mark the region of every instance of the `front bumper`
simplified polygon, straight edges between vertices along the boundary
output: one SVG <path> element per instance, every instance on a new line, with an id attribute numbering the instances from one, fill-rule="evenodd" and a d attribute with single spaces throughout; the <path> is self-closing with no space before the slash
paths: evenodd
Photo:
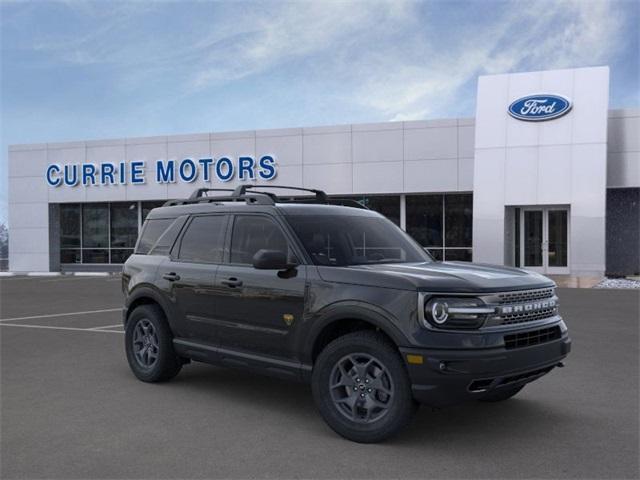
<path id="1" fill-rule="evenodd" d="M 435 407 L 448 406 L 472 400 L 480 399 L 492 390 L 526 384 L 539 378 L 560 364 L 570 351 L 572 342 L 565 331 L 560 338 L 550 342 L 528 347 L 511 349 L 502 348 L 460 350 L 445 350 L 435 349 L 429 350 L 407 347 L 399 348 L 405 360 L 412 384 L 413 396 L 418 402 Z M 408 354 L 413 359 L 422 358 L 421 364 L 407 362 Z"/>

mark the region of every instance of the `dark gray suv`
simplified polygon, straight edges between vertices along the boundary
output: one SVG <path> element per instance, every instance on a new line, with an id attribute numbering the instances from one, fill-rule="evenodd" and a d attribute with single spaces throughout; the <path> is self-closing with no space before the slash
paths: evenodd
<path id="1" fill-rule="evenodd" d="M 375 442 L 388 438 L 407 424 L 419 403 L 440 407 L 470 400 L 499 401 L 512 397 L 526 385 L 561 365 L 571 346 L 559 309 L 554 283 L 542 275 L 518 269 L 459 262 L 436 262 L 406 233 L 379 214 L 347 200 L 331 200 L 322 191 L 283 187 L 314 195 L 298 197 L 276 197 L 268 187 L 242 186 L 233 191 L 197 190 L 190 199 L 168 202 L 148 215 L 133 255 L 126 262 L 123 273 L 125 340 L 127 358 L 134 375 L 147 383 L 172 379 L 190 360 L 250 369 L 311 384 L 317 408 L 330 427 L 346 438 L 360 442 Z"/>

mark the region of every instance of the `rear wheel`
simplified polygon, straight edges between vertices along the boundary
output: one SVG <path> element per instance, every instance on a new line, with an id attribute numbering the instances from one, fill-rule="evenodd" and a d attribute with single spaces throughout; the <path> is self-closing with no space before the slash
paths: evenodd
<path id="1" fill-rule="evenodd" d="M 346 438 L 357 442 L 368 443 L 383 441 L 395 434 L 408 423 L 417 406 L 412 397 L 410 382 L 407 373 L 397 349 L 381 335 L 371 331 L 359 331 L 340 337 L 329 344 L 320 354 L 315 364 L 312 376 L 312 387 L 315 402 L 323 418 L 334 431 Z"/>
<path id="2" fill-rule="evenodd" d="M 479 401 L 484 402 L 498 402 L 506 400 L 511 398 L 521 391 L 524 387 L 524 384 L 516 387 L 504 387 L 490 392 L 481 398 L 480 397 Z"/>
<path id="3" fill-rule="evenodd" d="M 175 353 L 173 347 L 173 337 L 161 309 L 154 305 L 140 305 L 130 314 L 125 331 L 125 348 L 128 362 L 131 369 L 138 379 L 147 382 L 157 382 L 169 380 L 178 374 L 182 366 L 182 361 Z"/>

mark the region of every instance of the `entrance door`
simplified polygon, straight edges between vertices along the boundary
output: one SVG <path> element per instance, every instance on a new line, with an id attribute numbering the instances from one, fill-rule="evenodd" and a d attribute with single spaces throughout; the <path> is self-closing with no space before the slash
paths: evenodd
<path id="1" fill-rule="evenodd" d="M 568 248 L 569 226 L 569 220 L 568 209 L 563 207 L 524 207 L 516 218 L 519 223 L 517 230 L 516 242 L 520 242 L 516 249 L 520 266 L 542 273 L 557 274 L 569 274 L 569 268 L 568 262 L 569 256 Z"/>

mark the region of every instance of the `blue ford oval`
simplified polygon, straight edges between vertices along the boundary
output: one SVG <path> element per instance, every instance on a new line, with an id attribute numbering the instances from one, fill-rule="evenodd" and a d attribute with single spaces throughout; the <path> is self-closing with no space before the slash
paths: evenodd
<path id="1" fill-rule="evenodd" d="M 527 121 L 541 121 L 548 120 L 560 117 L 569 112 L 572 107 L 571 101 L 567 98 L 559 95 L 549 94 L 539 94 L 537 95 L 531 95 L 520 98 L 511 103 L 508 110 L 510 115 L 517 119 Z"/>

